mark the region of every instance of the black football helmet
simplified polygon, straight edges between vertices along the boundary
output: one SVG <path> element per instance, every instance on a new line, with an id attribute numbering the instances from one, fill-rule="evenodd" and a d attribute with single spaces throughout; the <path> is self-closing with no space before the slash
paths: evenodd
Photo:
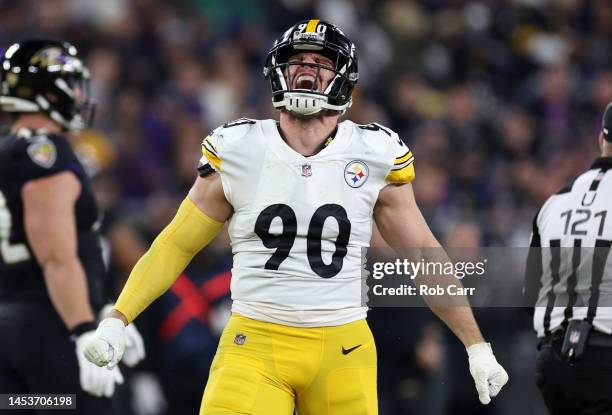
<path id="1" fill-rule="evenodd" d="M 90 100 L 89 79 L 89 71 L 78 56 L 76 47 L 68 43 L 50 40 L 27 40 L 12 45 L 5 51 L 0 70 L 0 110 L 7 112 L 44 112 L 52 119 L 69 131 L 76 131 L 89 125 L 93 117 L 93 105 Z"/>
<path id="2" fill-rule="evenodd" d="M 604 138 L 608 142 L 612 143 L 612 102 L 606 106 L 602 120 L 602 130 Z"/>
<path id="3" fill-rule="evenodd" d="M 306 117 L 315 115 L 324 110 L 331 110 L 343 113 L 352 103 L 352 92 L 358 79 L 358 66 L 354 43 L 335 25 L 315 19 L 296 23 L 276 40 L 268 54 L 263 73 L 266 78 L 270 80 L 272 92 L 272 100 L 275 108 L 284 109 L 300 116 Z M 310 88 L 292 88 L 293 80 L 289 79 L 289 69 L 290 65 L 310 66 L 317 69 L 317 79 L 320 69 L 328 69 L 334 71 L 334 76 L 327 86 L 324 91 L 318 91 L 316 82 L 312 83 Z M 333 69 L 317 63 L 289 62 L 289 57 L 304 52 L 312 52 L 320 54 L 330 59 L 334 64 Z"/>

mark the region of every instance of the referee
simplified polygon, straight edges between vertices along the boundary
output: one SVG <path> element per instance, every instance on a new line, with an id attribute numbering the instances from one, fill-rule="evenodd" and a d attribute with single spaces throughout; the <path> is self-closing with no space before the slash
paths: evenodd
<path id="1" fill-rule="evenodd" d="M 570 184 L 548 199 L 535 218 L 527 267 L 525 292 L 531 304 L 535 304 L 533 322 L 539 341 L 536 369 L 536 380 L 551 414 L 591 415 L 612 413 L 612 256 L 610 252 L 612 241 L 612 102 L 604 112 L 602 130 L 598 138 L 601 156 L 595 160 L 590 169 L 579 176 Z"/>

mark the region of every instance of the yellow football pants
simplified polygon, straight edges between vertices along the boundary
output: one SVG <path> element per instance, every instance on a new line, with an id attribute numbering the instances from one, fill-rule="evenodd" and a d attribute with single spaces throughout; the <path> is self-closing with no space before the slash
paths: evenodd
<path id="1" fill-rule="evenodd" d="M 373 337 L 365 319 L 340 326 L 312 328 L 299 328 L 258 321 L 234 313 L 225 328 L 212 364 L 199 415 L 237 414 L 260 415 L 292 415 L 295 408 L 298 415 L 377 415 L 376 349 Z"/>

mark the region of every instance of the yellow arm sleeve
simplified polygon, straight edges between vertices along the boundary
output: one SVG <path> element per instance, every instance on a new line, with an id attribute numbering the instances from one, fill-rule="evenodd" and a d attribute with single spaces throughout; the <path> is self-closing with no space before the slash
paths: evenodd
<path id="1" fill-rule="evenodd" d="M 170 223 L 156 238 L 150 248 L 137 263 L 131 273 L 120 295 L 114 308 L 126 316 L 129 322 L 133 321 L 139 314 L 172 285 L 194 256 L 216 236 L 222 227 L 223 223 L 213 220 L 198 208 L 190 199 L 186 198 L 181 204 L 175 217 Z"/>

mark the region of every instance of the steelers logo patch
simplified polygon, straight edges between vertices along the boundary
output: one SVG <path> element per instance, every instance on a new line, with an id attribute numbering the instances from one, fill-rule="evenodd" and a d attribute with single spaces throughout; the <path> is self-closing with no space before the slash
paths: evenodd
<path id="1" fill-rule="evenodd" d="M 52 141 L 45 137 L 36 137 L 33 141 L 27 148 L 27 152 L 32 161 L 38 165 L 44 168 L 48 168 L 52 167 L 56 160 L 57 156 L 57 150 L 55 145 Z"/>
<path id="2" fill-rule="evenodd" d="M 363 161 L 355 160 L 350 162 L 349 162 L 345 168 L 344 173 L 345 181 L 350 187 L 357 188 L 361 186 L 366 182 L 369 175 L 368 168 L 366 164 Z"/>

